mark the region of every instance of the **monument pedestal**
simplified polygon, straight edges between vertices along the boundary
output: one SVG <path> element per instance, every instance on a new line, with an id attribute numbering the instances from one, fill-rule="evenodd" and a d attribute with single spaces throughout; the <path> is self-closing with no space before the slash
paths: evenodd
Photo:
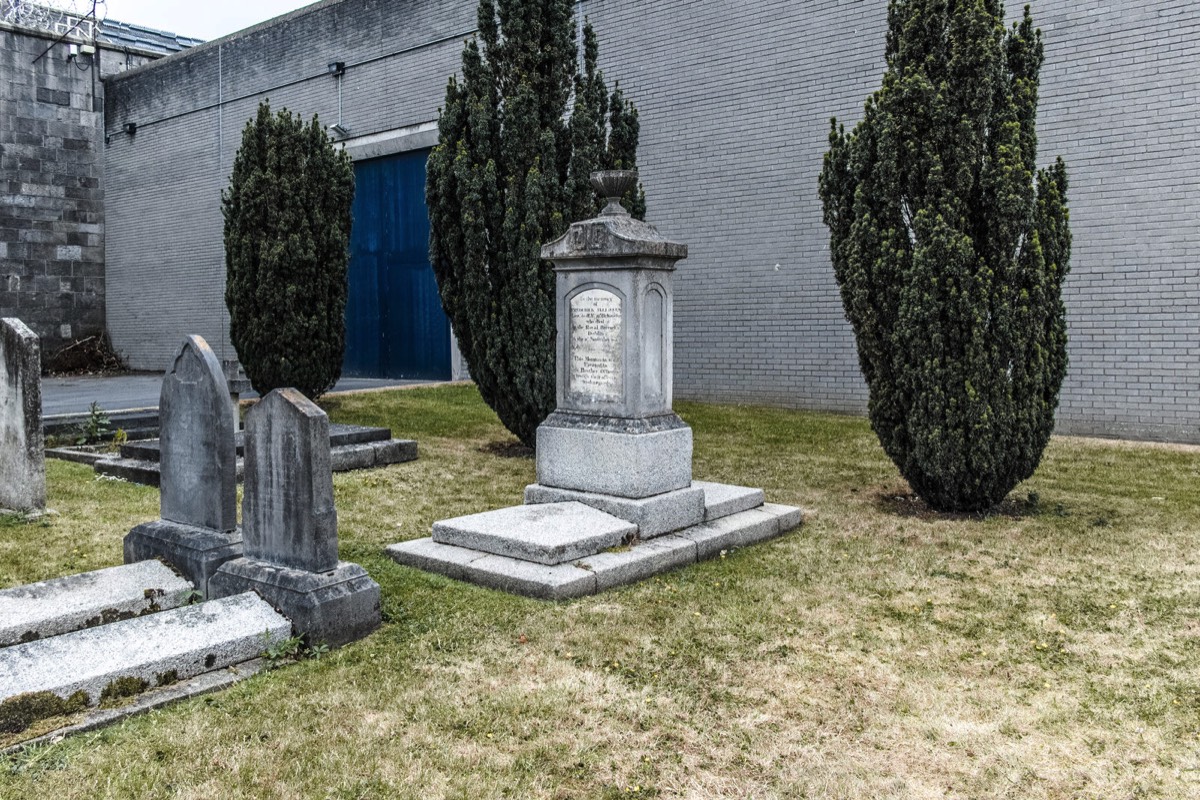
<path id="1" fill-rule="evenodd" d="M 165 561 L 193 582 L 201 594 L 207 598 L 212 596 L 209 592 L 210 581 L 222 564 L 242 555 L 242 537 L 240 529 L 226 532 L 161 519 L 135 526 L 125 537 L 123 545 L 124 563 L 131 564 L 151 559 Z"/>
<path id="2" fill-rule="evenodd" d="M 691 482 L 692 430 L 674 413 L 639 419 L 599 416 L 557 411 L 538 427 L 536 459 L 538 483 L 544 486 L 632 498 L 645 498 L 688 487 Z"/>
<path id="3" fill-rule="evenodd" d="M 599 217 L 573 224 L 565 235 L 543 247 L 541 257 L 554 262 L 556 275 L 557 409 L 537 428 L 537 483 L 525 488 L 525 505 L 435 522 L 431 538 L 394 544 L 386 552 L 400 563 L 515 593 L 549 599 L 584 596 L 784 533 L 801 523 L 800 509 L 766 505 L 760 489 L 692 481 L 693 431 L 672 411 L 673 309 L 671 274 L 688 248 L 663 239 L 653 227 L 630 217 L 615 199 L 637 183 L 634 172 L 594 173 L 593 183 L 610 201 Z"/>
<path id="4" fill-rule="evenodd" d="M 359 564 L 339 562 L 333 570 L 321 574 L 292 568 L 259 559 L 242 557 L 223 563 L 210 582 L 211 597 L 226 597 L 252 590 L 291 621 L 294 629 L 312 643 L 324 643 L 332 647 L 337 647 L 367 636 L 379 626 L 381 618 L 380 587 Z"/>

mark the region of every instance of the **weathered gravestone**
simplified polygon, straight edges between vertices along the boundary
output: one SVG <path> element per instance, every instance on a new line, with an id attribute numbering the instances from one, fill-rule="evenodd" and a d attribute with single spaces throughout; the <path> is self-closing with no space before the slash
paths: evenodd
<path id="1" fill-rule="evenodd" d="M 338 646 L 367 635 L 380 624 L 380 588 L 359 565 L 338 560 L 337 521 L 330 464 L 329 421 L 325 413 L 295 389 L 276 389 L 246 413 L 243 515 L 244 557 L 224 563 L 209 584 L 212 597 L 223 597 L 253 589 L 292 621 L 295 631 L 312 642 Z"/>
<path id="2" fill-rule="evenodd" d="M 161 451 L 160 520 L 136 526 L 124 539 L 124 555 L 126 564 L 158 557 L 177 568 L 207 596 L 209 582 L 221 563 L 242 554 L 242 537 L 236 523 L 236 477 L 235 425 L 230 411 L 228 390 L 220 362 L 202 336 L 187 336 L 168 374 L 164 377 L 160 397 Z"/>
<path id="3" fill-rule="evenodd" d="M 0 322 L 0 508 L 26 512 L 39 512 L 45 509 L 46 496 L 40 377 L 40 340 L 19 318 L 2 318 Z"/>
<path id="4" fill-rule="evenodd" d="M 672 275 L 677 261 L 687 256 L 687 246 L 665 240 L 652 225 L 633 219 L 617 199 L 636 183 L 635 172 L 613 171 L 593 174 L 593 184 L 609 202 L 599 217 L 572 224 L 564 236 L 542 247 L 542 258 L 555 264 L 557 317 L 557 407 L 537 431 L 537 483 L 526 488 L 525 505 L 435 522 L 431 538 L 391 545 L 386 552 L 401 563 L 522 594 L 555 599 L 590 594 L 780 534 L 801 524 L 800 509 L 765 503 L 762 489 L 692 481 L 692 430 L 672 411 L 673 315 Z"/>

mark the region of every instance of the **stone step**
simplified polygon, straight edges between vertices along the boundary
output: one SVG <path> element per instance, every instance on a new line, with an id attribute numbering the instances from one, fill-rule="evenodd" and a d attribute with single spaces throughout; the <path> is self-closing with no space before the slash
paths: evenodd
<path id="1" fill-rule="evenodd" d="M 387 439 L 341 445 L 331 448 L 331 467 L 334 472 L 341 472 L 378 467 L 415 460 L 418 456 L 417 442 L 410 440 Z M 158 453 L 156 440 L 152 459 L 107 456 L 92 462 L 93 468 L 97 474 L 120 478 L 135 483 L 156 487 L 160 485 L 160 468 L 157 458 Z M 237 477 L 240 482 L 243 477 L 243 459 L 239 457 L 237 461 Z M 128 452 L 147 452 L 136 448 Z"/>
<path id="2" fill-rule="evenodd" d="M 786 533 L 802 524 L 802 511 L 797 508 L 769 503 L 637 544 L 627 548 L 598 552 L 564 563 L 550 565 L 496 554 L 470 547 L 438 542 L 433 537 L 389 545 L 384 552 L 398 563 L 475 584 L 541 599 L 558 600 L 590 595 L 613 587 L 638 581 L 657 574 Z"/>
<path id="3" fill-rule="evenodd" d="M 705 506 L 704 521 L 708 522 L 762 506 L 765 501 L 765 494 L 762 489 L 703 481 L 693 481 L 692 487 L 703 489 Z"/>
<path id="4" fill-rule="evenodd" d="M 0 591 L 0 647 L 56 636 L 84 628 L 92 627 L 180 606 L 187 602 L 194 586 L 161 562 L 154 560 L 113 567 L 49 580 Z"/>
<path id="5" fill-rule="evenodd" d="M 93 706 L 116 681 L 142 688 L 166 684 L 254 659 L 274 644 L 290 637 L 292 624 L 252 592 L 237 595 L 5 648 L 0 663 L 0 702 L 17 695 L 34 692 L 50 692 L 65 699 L 82 690 Z"/>
<path id="6" fill-rule="evenodd" d="M 546 565 L 560 564 L 629 542 L 637 533 L 636 525 L 576 501 L 567 501 L 511 507 L 435 522 L 432 529 L 432 538 L 435 542 Z"/>
<path id="7" fill-rule="evenodd" d="M 361 426 L 331 423 L 330 428 L 330 444 L 332 448 L 376 442 L 386 442 L 391 439 L 391 432 L 389 428 Z M 120 453 L 123 458 L 158 462 L 160 458 L 160 440 L 156 438 L 142 441 L 130 441 L 120 447 Z M 238 431 L 235 435 L 236 452 L 239 457 L 244 456 L 244 431 Z"/>
<path id="8" fill-rule="evenodd" d="M 131 440 L 139 435 L 158 436 L 158 413 L 156 408 L 110 412 L 106 412 L 109 422 L 108 429 L 110 438 L 118 429 L 124 430 Z M 43 431 L 48 436 L 72 436 L 90 419 L 90 413 L 84 413 L 48 415 L 43 418 Z"/>

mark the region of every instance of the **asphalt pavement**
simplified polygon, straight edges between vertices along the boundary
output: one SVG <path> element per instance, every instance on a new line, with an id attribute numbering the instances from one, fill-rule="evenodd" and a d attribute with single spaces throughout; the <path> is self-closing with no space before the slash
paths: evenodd
<path id="1" fill-rule="evenodd" d="M 93 401 L 106 412 L 111 412 L 134 409 L 157 408 L 163 373 L 132 373 L 112 376 L 88 376 L 48 377 L 42 379 L 42 403 L 44 416 L 81 413 L 88 412 Z M 429 383 L 424 380 L 342 378 L 335 386 L 331 393 Z M 257 397 L 254 392 L 243 394 L 243 398 Z"/>

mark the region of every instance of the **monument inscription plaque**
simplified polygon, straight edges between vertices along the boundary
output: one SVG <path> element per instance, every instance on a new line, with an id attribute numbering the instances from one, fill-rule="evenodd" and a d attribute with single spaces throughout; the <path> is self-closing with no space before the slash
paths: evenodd
<path id="1" fill-rule="evenodd" d="M 570 392 L 594 400 L 619 402 L 623 396 L 622 345 L 622 302 L 620 297 L 604 289 L 588 289 L 574 296 L 570 301 Z"/>

